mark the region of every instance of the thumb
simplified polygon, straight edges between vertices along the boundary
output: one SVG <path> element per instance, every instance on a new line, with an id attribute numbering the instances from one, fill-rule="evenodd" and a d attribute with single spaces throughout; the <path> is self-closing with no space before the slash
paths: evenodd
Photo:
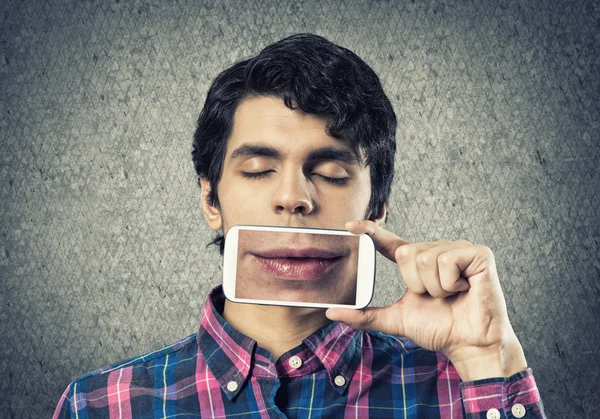
<path id="1" fill-rule="evenodd" d="M 328 318 L 333 321 L 338 321 L 346 324 L 354 329 L 358 329 L 373 330 L 396 336 L 403 335 L 402 318 L 398 315 L 392 315 L 391 311 L 391 307 L 370 307 L 361 310 L 357 310 L 345 308 L 329 308 L 325 313 Z"/>

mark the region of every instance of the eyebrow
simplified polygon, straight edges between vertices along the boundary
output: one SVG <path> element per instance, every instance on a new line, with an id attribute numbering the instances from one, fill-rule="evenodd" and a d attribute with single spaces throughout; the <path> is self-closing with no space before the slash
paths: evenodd
<path id="1" fill-rule="evenodd" d="M 235 159 L 243 157 L 259 156 L 270 157 L 281 159 L 281 153 L 274 148 L 268 146 L 256 145 L 252 145 L 244 144 L 232 152 L 230 159 Z"/>
<path id="2" fill-rule="evenodd" d="M 310 152 L 307 159 L 309 161 L 330 160 L 341 161 L 339 162 L 355 165 L 361 165 L 361 159 L 354 153 L 348 150 L 326 147 L 314 150 Z M 230 159 L 235 159 L 245 157 L 260 156 L 281 159 L 282 155 L 278 150 L 270 146 L 258 145 L 252 145 L 244 144 L 232 152 Z"/>

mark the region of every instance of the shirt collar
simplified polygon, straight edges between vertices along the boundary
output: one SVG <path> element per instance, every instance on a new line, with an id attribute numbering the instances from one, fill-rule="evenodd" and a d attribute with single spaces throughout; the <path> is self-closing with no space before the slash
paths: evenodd
<path id="1" fill-rule="evenodd" d="M 235 330 L 221 315 L 225 299 L 221 284 L 210 292 L 205 305 L 197 338 L 198 347 L 207 364 L 226 396 L 231 400 L 239 393 L 253 368 L 253 364 L 257 363 L 261 368 L 254 368 L 254 374 L 260 373 L 275 377 L 284 375 L 291 377 L 310 373 L 322 367 L 327 371 L 332 387 L 341 394 L 345 391 L 360 360 L 362 334 L 346 325 L 336 322 L 330 322 L 303 340 L 302 344 L 282 355 L 275 366 L 267 351 L 257 346 L 256 341 Z M 288 361 L 293 356 L 299 356 L 304 359 L 314 360 L 300 371 L 290 368 Z M 237 388 L 233 392 L 228 384 L 234 380 Z M 340 382 L 339 376 L 343 377 L 344 385 L 335 384 Z"/>
<path id="2" fill-rule="evenodd" d="M 303 340 L 303 344 L 316 355 L 328 373 L 330 383 L 335 390 L 342 394 L 344 393 L 354 374 L 359 362 L 362 349 L 362 334 L 344 324 L 337 322 L 332 322 L 318 330 Z M 340 376 L 343 377 L 342 384 L 339 383 Z"/>
<path id="3" fill-rule="evenodd" d="M 203 312 L 199 331 L 197 335 L 197 341 L 199 349 L 209 368 L 223 391 L 229 399 L 234 398 L 240 391 L 251 369 L 252 357 L 256 344 L 254 340 L 237 331 L 221 316 L 225 298 L 220 284 L 209 293 Z M 236 388 L 232 391 L 232 387 L 227 385 L 231 382 L 236 382 Z"/>

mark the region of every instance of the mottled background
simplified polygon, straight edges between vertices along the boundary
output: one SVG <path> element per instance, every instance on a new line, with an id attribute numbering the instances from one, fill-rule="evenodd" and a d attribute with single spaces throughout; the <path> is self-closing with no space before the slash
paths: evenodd
<path id="1" fill-rule="evenodd" d="M 549 417 L 598 417 L 599 403 L 600 285 L 600 173 L 599 116 L 600 9 L 596 1 L 335 1 L 140 1 L 4 1 L 0 4 L 0 417 L 5 418 L 49 418 L 63 390 L 74 378 L 105 365 L 167 345 L 197 330 L 202 305 L 209 289 L 220 281 L 220 257 L 215 248 L 204 248 L 212 235 L 203 222 L 190 151 L 195 122 L 212 79 L 226 66 L 254 54 L 268 44 L 296 32 L 315 32 L 358 53 L 379 75 L 399 117 L 397 167 L 388 227 L 411 241 L 464 238 L 493 248 L 512 320 L 533 368 Z M 375 304 L 390 303 L 402 294 L 403 286 L 392 265 L 380 260 Z"/>

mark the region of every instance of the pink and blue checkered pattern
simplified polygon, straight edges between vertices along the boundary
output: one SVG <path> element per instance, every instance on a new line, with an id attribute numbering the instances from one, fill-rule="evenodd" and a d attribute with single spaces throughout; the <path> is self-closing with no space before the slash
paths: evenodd
<path id="1" fill-rule="evenodd" d="M 502 418 L 512 418 L 511 407 L 518 402 L 526 408 L 526 418 L 544 418 L 543 406 L 531 370 L 527 369 L 506 379 L 500 378 L 462 383 L 456 370 L 444 355 L 422 349 L 407 339 L 370 331 L 358 331 L 336 322 L 328 324 L 305 339 L 301 345 L 282 355 L 277 361 L 253 340 L 233 329 L 221 316 L 224 297 L 220 286 L 211 291 L 203 312 L 199 331 L 166 348 L 121 362 L 87 374 L 73 381 L 61 396 L 53 419 L 75 418 L 80 419 L 107 418 L 111 419 L 198 418 L 283 418 L 485 418 L 489 409 L 498 409 Z M 302 360 L 300 368 L 293 368 L 288 361 L 294 355 Z"/>

